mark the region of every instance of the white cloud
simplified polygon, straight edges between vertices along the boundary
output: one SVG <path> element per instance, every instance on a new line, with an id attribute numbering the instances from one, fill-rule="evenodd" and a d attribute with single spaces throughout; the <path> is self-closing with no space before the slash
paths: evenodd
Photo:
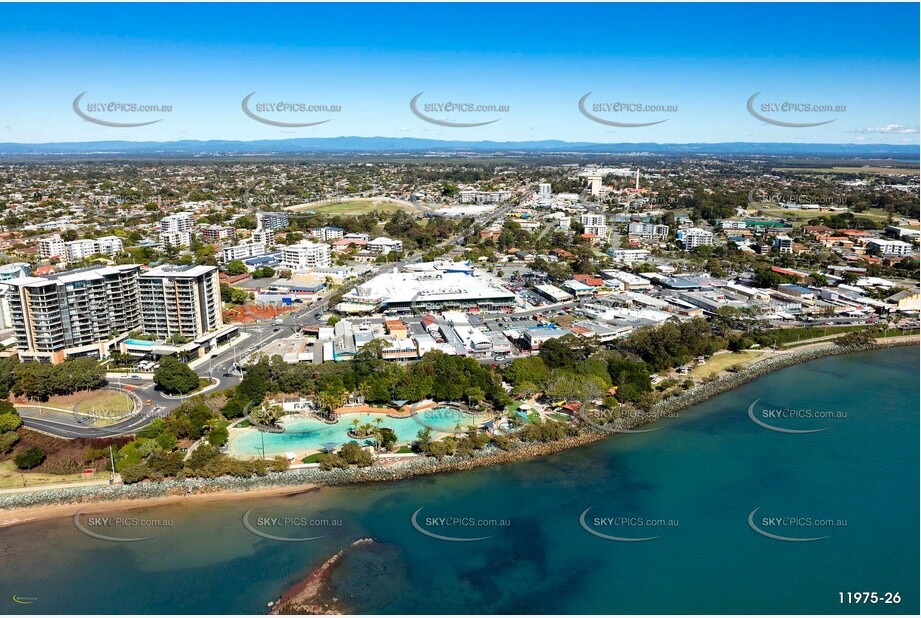
<path id="1" fill-rule="evenodd" d="M 916 127 L 909 127 L 898 124 L 890 124 L 883 127 L 877 127 L 852 130 L 851 133 L 863 133 L 886 134 L 918 134 L 920 130 Z"/>

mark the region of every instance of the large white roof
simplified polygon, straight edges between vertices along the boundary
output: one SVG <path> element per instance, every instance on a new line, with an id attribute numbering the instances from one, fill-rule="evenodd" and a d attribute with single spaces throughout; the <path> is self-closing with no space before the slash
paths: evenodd
<path id="1" fill-rule="evenodd" d="M 507 298 L 512 301 L 516 296 L 505 288 L 484 277 L 458 272 L 430 271 L 428 272 L 403 272 L 382 274 L 357 287 L 343 297 L 343 301 L 374 300 L 389 304 L 411 302 L 414 298 L 419 302 L 432 302 L 456 300 L 472 300 L 492 298 Z"/>

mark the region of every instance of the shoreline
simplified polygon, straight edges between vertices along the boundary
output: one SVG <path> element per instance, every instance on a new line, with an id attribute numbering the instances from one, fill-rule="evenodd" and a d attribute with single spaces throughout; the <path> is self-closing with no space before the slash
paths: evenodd
<path id="1" fill-rule="evenodd" d="M 299 485 L 291 486 L 270 487 L 237 492 L 220 490 L 190 494 L 178 493 L 142 499 L 120 498 L 87 502 L 78 501 L 48 505 L 23 507 L 4 510 L 0 510 L 0 530 L 11 526 L 73 516 L 80 512 L 88 514 L 116 512 L 168 505 L 183 504 L 191 501 L 196 504 L 234 500 L 242 494 L 254 498 L 293 495 L 319 490 L 319 485 Z"/>
<path id="2" fill-rule="evenodd" d="M 198 478 L 121 486 L 78 487 L 0 496 L 0 528 L 73 515 L 82 509 L 95 511 L 125 510 L 183 502 L 192 499 L 198 502 L 231 500 L 250 497 L 288 495 L 329 487 L 374 482 L 393 481 L 434 474 L 462 471 L 505 463 L 525 461 L 606 439 L 618 432 L 588 429 L 576 436 L 545 443 L 526 443 L 506 451 L 490 446 L 471 457 L 461 459 L 420 457 L 368 467 L 321 471 L 317 469 L 301 469 L 259 477 L 240 478 L 222 477 L 211 479 Z M 919 345 L 918 337 L 912 337 L 849 348 L 828 344 L 784 353 L 756 361 L 741 371 L 724 375 L 710 382 L 699 385 L 675 397 L 659 402 L 648 412 L 629 418 L 620 429 L 631 429 L 667 417 L 778 370 L 831 356 Z"/>

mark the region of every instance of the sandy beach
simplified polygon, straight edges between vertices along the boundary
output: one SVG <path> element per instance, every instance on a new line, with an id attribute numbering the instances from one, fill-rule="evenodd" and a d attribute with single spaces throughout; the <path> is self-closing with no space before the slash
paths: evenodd
<path id="1" fill-rule="evenodd" d="M 317 485 L 304 485 L 263 488 L 244 491 L 235 491 L 217 490 L 213 492 L 189 494 L 185 493 L 155 498 L 89 502 L 78 502 L 47 506 L 39 506 L 6 510 L 0 510 L 0 528 L 20 524 L 65 517 L 70 517 L 80 511 L 90 514 L 95 513 L 106 513 L 167 505 L 193 503 L 197 504 L 245 499 L 257 499 L 261 497 L 270 497 L 301 494 L 319 489 Z"/>

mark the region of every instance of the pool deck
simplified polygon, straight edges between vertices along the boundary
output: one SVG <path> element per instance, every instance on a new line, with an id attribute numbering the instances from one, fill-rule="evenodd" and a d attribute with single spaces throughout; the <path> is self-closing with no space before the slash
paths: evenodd
<path id="1" fill-rule="evenodd" d="M 439 406 L 446 405 L 433 401 L 424 401 L 411 406 L 405 405 L 398 409 L 377 407 L 362 405 L 343 406 L 335 409 L 334 412 L 337 416 L 341 415 L 356 414 L 383 414 L 395 418 L 409 418 L 413 413 Z"/>

